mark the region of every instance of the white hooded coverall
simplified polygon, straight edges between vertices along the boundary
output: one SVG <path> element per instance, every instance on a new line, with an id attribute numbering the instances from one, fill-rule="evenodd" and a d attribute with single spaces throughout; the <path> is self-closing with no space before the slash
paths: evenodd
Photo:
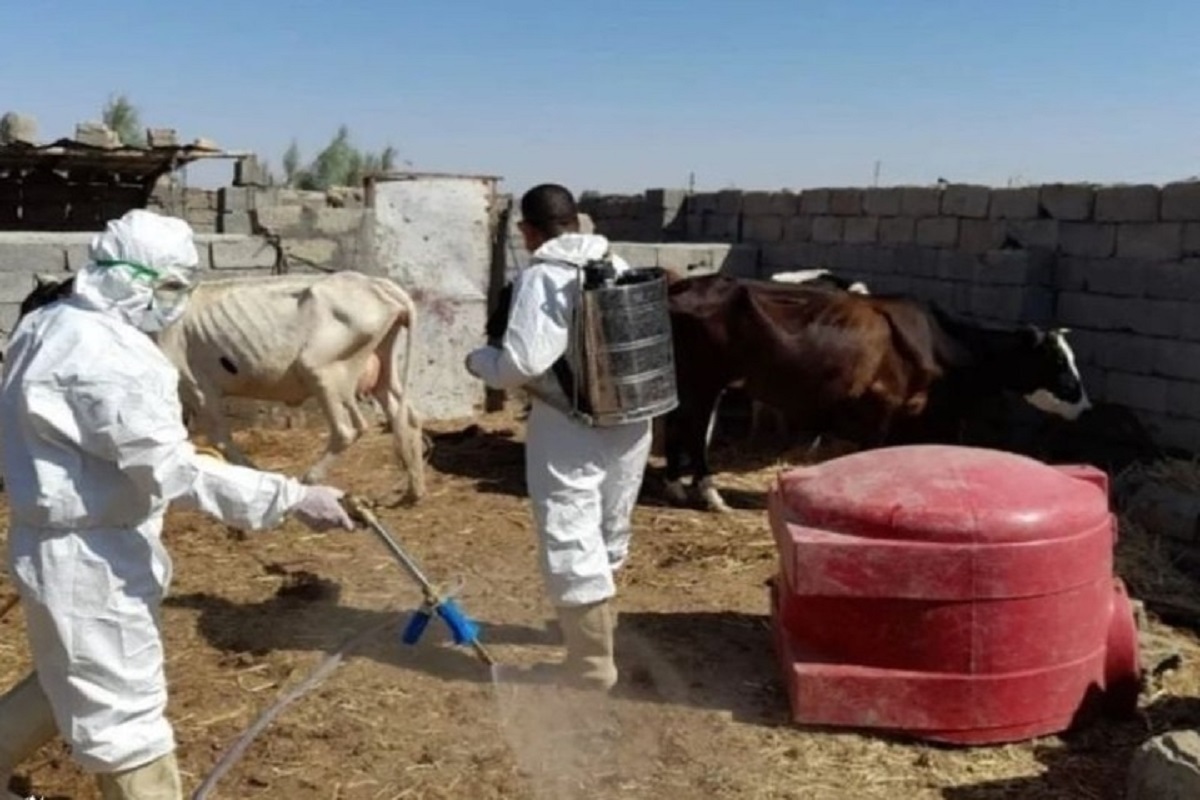
<path id="1" fill-rule="evenodd" d="M 74 296 L 29 314 L 18 326 L 7 349 L 0 392 L 0 456 L 10 502 L 9 568 L 22 596 L 33 659 L 60 733 L 71 747 L 73 758 L 88 772 L 114 772 L 140 766 L 175 750 L 173 730 L 164 714 L 167 697 L 160 626 L 160 604 L 171 578 L 171 561 L 160 539 L 168 502 L 200 509 L 234 525 L 254 529 L 277 525 L 306 491 L 297 481 L 199 456 L 188 442 L 178 398 L 176 370 L 144 331 L 160 329 L 176 311 L 154 302 L 153 290 L 94 262 L 108 259 L 133 261 L 162 271 L 188 273 L 198 261 L 189 230 L 181 221 L 132 211 L 93 241 L 91 262 L 76 278 Z"/>
<path id="2" fill-rule="evenodd" d="M 467 369 L 493 388 L 511 390 L 524 386 L 533 394 L 526 430 L 526 480 L 539 537 L 539 560 L 551 602 L 557 606 L 580 606 L 605 600 L 615 595 L 614 571 L 622 566 L 628 554 L 631 532 L 630 519 L 640 488 L 651 445 L 651 422 L 644 421 L 608 427 L 592 427 L 573 419 L 537 396 L 564 397 L 550 368 L 568 349 L 578 271 L 557 261 L 581 266 L 608 253 L 608 241 L 601 235 L 568 233 L 546 242 L 533 254 L 530 265 L 515 277 L 507 329 L 501 347 L 480 347 L 468 356 Z M 630 268 L 621 258 L 613 256 L 614 267 L 620 272 Z"/>

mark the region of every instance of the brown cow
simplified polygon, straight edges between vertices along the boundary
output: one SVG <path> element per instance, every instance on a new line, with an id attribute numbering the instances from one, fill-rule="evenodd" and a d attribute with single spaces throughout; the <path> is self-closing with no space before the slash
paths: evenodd
<path id="1" fill-rule="evenodd" d="M 780 410 L 788 421 L 805 430 L 830 433 L 868 447 L 916 441 L 956 442 L 963 419 L 981 402 L 1005 391 L 1017 392 L 1038 409 L 1072 419 L 1091 406 L 1062 330 L 1043 330 L 1032 326 L 997 330 L 952 317 L 936 307 L 902 296 L 865 295 L 811 286 L 790 286 L 711 275 L 683 279 L 670 285 L 669 297 L 680 406 L 665 417 L 668 495 L 674 502 L 684 502 L 684 459 L 689 460 L 694 486 L 712 510 L 727 508 L 712 484 L 706 455 L 717 400 L 726 388 L 740 385 L 749 397 Z"/>

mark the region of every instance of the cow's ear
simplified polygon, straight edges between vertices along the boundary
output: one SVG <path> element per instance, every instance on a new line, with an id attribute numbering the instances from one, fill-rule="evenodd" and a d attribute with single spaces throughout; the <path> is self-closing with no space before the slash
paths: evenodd
<path id="1" fill-rule="evenodd" d="M 1041 345 L 1046 337 L 1046 333 L 1035 325 L 1030 324 L 1026 324 L 1022 329 L 1024 339 L 1031 348 L 1035 348 Z"/>

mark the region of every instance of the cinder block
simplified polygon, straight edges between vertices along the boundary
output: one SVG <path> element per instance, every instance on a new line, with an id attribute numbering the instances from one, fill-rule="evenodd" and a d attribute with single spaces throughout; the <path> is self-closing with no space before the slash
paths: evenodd
<path id="1" fill-rule="evenodd" d="M 101 122 L 88 121 L 76 124 L 74 140 L 78 143 L 96 147 L 109 148 L 117 148 L 122 144 L 116 133 Z"/>
<path id="2" fill-rule="evenodd" d="M 146 132 L 146 140 L 149 147 L 154 148 L 172 148 L 179 146 L 179 138 L 175 129 L 171 128 L 148 128 Z"/>
<path id="3" fill-rule="evenodd" d="M 1042 211 L 1050 218 L 1058 220 L 1081 221 L 1091 219 L 1096 201 L 1096 192 L 1093 186 L 1086 184 L 1060 184 L 1047 184 L 1040 187 L 1039 196 L 1039 203 Z"/>
<path id="4" fill-rule="evenodd" d="M 812 240 L 813 230 L 813 216 L 791 216 L 783 218 L 783 237 L 786 242 L 808 242 Z"/>
<path id="5" fill-rule="evenodd" d="M 1158 299 L 1176 299 L 1188 301 L 1200 301 L 1200 259 L 1185 259 L 1180 261 L 1147 263 L 1138 267 L 1143 275 L 1144 292 L 1147 297 Z"/>
<path id="6" fill-rule="evenodd" d="M 240 187 L 244 186 L 265 187 L 269 185 L 269 177 L 256 156 L 251 156 L 235 161 L 233 185 Z"/>
<path id="7" fill-rule="evenodd" d="M 223 213 L 236 212 L 244 212 L 254 210 L 254 193 L 252 188 L 243 186 L 228 186 L 218 189 L 218 210 Z"/>
<path id="8" fill-rule="evenodd" d="M 749 258 L 757 262 L 757 248 L 748 245 L 711 244 L 661 244 L 657 245 L 657 258 L 658 266 L 683 274 L 698 274 L 717 271 L 730 259 L 742 260 Z"/>
<path id="9" fill-rule="evenodd" d="M 363 209 L 355 209 L 323 208 L 315 210 L 312 216 L 312 228 L 318 234 L 324 236 L 339 236 L 359 230 L 363 223 L 364 217 Z"/>
<path id="10" fill-rule="evenodd" d="M 1057 270 L 1070 269 L 1079 269 L 1080 273 L 1075 276 L 1075 289 L 1102 294 L 1124 297 L 1142 297 L 1145 293 L 1146 280 L 1147 274 L 1141 262 L 1127 259 L 1074 259 L 1069 265 L 1059 264 Z"/>
<path id="11" fill-rule="evenodd" d="M 249 235 L 254 232 L 250 212 L 241 211 L 243 212 L 229 212 L 221 214 L 218 223 L 218 231 L 222 233 L 231 234 Z"/>
<path id="12" fill-rule="evenodd" d="M 1124 309 L 1129 301 L 1122 298 L 1069 291 L 1059 292 L 1058 299 L 1057 317 L 1063 325 L 1087 329 L 1110 331 L 1131 330 L 1124 325 Z"/>
<path id="13" fill-rule="evenodd" d="M 1095 332 L 1091 334 L 1097 339 L 1093 348 L 1094 359 L 1099 365 L 1107 369 L 1119 370 L 1135 374 L 1150 374 L 1154 362 L 1158 340 L 1145 336 L 1129 333 Z"/>
<path id="14" fill-rule="evenodd" d="M 1115 253 L 1116 241 L 1116 225 L 1111 223 L 1063 222 L 1058 226 L 1058 236 L 1060 251 L 1067 255 L 1098 258 L 1110 257 Z"/>
<path id="15" fill-rule="evenodd" d="M 942 194 L 941 205 L 941 214 L 945 215 L 977 219 L 987 218 L 990 198 L 990 189 L 986 186 L 963 184 L 951 184 L 945 188 Z"/>
<path id="16" fill-rule="evenodd" d="M 953 249 L 938 249 L 938 250 L 929 251 L 937 255 L 935 274 L 938 279 L 948 281 L 971 281 L 974 277 L 978 256 Z"/>
<path id="17" fill-rule="evenodd" d="M 924 187 L 901 187 L 901 213 L 906 216 L 915 217 L 934 217 L 938 215 L 941 203 L 941 189 Z"/>
<path id="18" fill-rule="evenodd" d="M 1160 193 L 1161 203 L 1160 218 L 1165 221 L 1200 221 L 1200 181 L 1192 180 L 1167 184 L 1163 186 Z"/>
<path id="19" fill-rule="evenodd" d="M 1117 256 L 1149 260 L 1170 260 L 1179 259 L 1183 252 L 1183 227 L 1180 222 L 1169 223 L 1122 223 L 1117 226 L 1116 251 Z"/>
<path id="20" fill-rule="evenodd" d="M 1191 256 L 1200 255 L 1200 223 L 1195 223 L 1190 222 L 1184 223 L 1183 242 L 1182 247 L 1184 255 Z"/>
<path id="21" fill-rule="evenodd" d="M 714 213 L 718 211 L 718 196 L 714 193 L 697 193 L 689 195 L 687 204 L 690 213 L 697 213 L 710 212 Z"/>
<path id="22" fill-rule="evenodd" d="M 1011 322 L 1021 321 L 1025 316 L 1026 292 L 1025 287 L 1017 286 L 983 285 L 971 285 L 969 310 L 972 316 Z"/>
<path id="23" fill-rule="evenodd" d="M 1037 220 L 1013 220 L 1008 223 L 1007 236 L 1015 240 L 1021 247 L 1034 249 L 1055 250 L 1058 246 L 1058 221 L 1049 219 Z"/>
<path id="24" fill-rule="evenodd" d="M 735 215 L 740 213 L 742 209 L 742 203 L 743 191 L 735 189 L 726 189 L 717 192 L 717 212 L 726 215 Z"/>
<path id="25" fill-rule="evenodd" d="M 740 216 L 736 214 L 729 214 L 718 213 L 714 214 L 705 214 L 703 222 L 703 235 L 705 239 L 716 242 L 734 242 L 738 239 L 740 224 Z"/>
<path id="26" fill-rule="evenodd" d="M 813 241 L 820 243 L 833 243 L 843 241 L 843 218 L 832 216 L 818 216 L 813 218 Z"/>
<path id="27" fill-rule="evenodd" d="M 832 189 L 830 196 L 830 213 L 837 216 L 857 216 L 863 213 L 863 192 L 858 189 Z"/>
<path id="28" fill-rule="evenodd" d="M 784 236 L 783 219 L 776 215 L 743 215 L 742 224 L 742 241 L 762 244 L 780 242 Z"/>
<path id="29" fill-rule="evenodd" d="M 656 188 L 645 191 L 645 204 L 648 209 L 669 210 L 677 210 L 683 208 L 687 199 L 687 191 L 682 189 L 674 189 Z"/>
<path id="30" fill-rule="evenodd" d="M 1000 248 L 1005 241 L 1007 230 L 1006 222 L 1002 220 L 990 220 L 964 219 L 960 221 L 959 249 L 967 253 L 978 254 Z"/>
<path id="31" fill-rule="evenodd" d="M 863 210 L 865 214 L 882 217 L 890 217 L 899 215 L 901 207 L 901 191 L 897 188 L 871 188 L 864 191 L 863 196 Z"/>
<path id="32" fill-rule="evenodd" d="M 764 244 L 760 249 L 760 263 L 763 271 L 771 273 L 805 268 L 802 256 L 805 251 L 799 244 L 792 243 Z"/>
<path id="33" fill-rule="evenodd" d="M 745 277 L 750 278 L 759 277 L 759 248 L 755 245 L 735 244 L 725 248 L 723 252 L 714 251 L 714 260 L 717 260 L 719 271 L 739 277 Z"/>
<path id="34" fill-rule="evenodd" d="M 905 244 L 897 246 L 893 249 L 894 255 L 895 273 L 905 275 L 921 274 L 924 249 L 915 244 Z"/>
<path id="35" fill-rule="evenodd" d="M 770 203 L 769 212 L 782 216 L 786 218 L 800 213 L 800 204 L 801 194 L 789 191 L 770 192 Z"/>
<path id="36" fill-rule="evenodd" d="M 274 267 L 277 256 L 275 247 L 265 239 L 258 237 L 248 237 L 244 239 L 230 240 L 218 240 L 211 243 L 213 269 L 252 269 Z"/>
<path id="37" fill-rule="evenodd" d="M 612 242 L 609 249 L 633 267 L 653 267 L 658 266 L 658 249 L 660 245 L 649 243 L 619 242 Z"/>
<path id="38" fill-rule="evenodd" d="M 1193 300 L 1181 299 L 1162 302 L 1178 303 L 1182 308 L 1178 322 L 1177 330 L 1173 334 L 1179 338 L 1191 341 L 1200 341 L 1200 302 Z"/>
<path id="39" fill-rule="evenodd" d="M 953 247 L 958 243 L 959 219 L 952 217 L 931 217 L 918 220 L 916 226 L 916 242 L 920 245 L 930 247 Z"/>
<path id="40" fill-rule="evenodd" d="M 942 277 L 941 266 L 943 251 L 937 248 L 929 247 L 918 247 L 916 260 L 906 274 L 921 277 L 938 278 Z"/>
<path id="41" fill-rule="evenodd" d="M 800 196 L 800 213 L 807 215 L 827 215 L 831 213 L 831 189 L 805 189 Z"/>
<path id="42" fill-rule="evenodd" d="M 858 216 L 845 219 L 843 235 L 845 243 L 851 245 L 874 244 L 878 239 L 880 218 L 869 216 Z"/>
<path id="43" fill-rule="evenodd" d="M 89 244 L 77 243 L 75 244 L 67 244 L 64 248 L 66 260 L 66 269 L 73 272 L 77 271 L 83 267 L 88 263 L 90 247 Z M 201 243 L 196 241 L 196 246 L 199 252 L 201 248 Z M 205 244 L 203 249 L 207 252 L 207 244 Z M 204 260 L 202 255 L 201 262 Z"/>
<path id="44" fill-rule="evenodd" d="M 290 266 L 328 267 L 333 264 L 337 251 L 337 242 L 329 239 L 312 238 L 314 239 L 285 239 L 282 243 L 285 255 Z"/>
<path id="45" fill-rule="evenodd" d="M 947 309 L 954 308 L 954 294 L 955 284 L 937 279 L 914 277 L 909 280 L 910 290 L 912 294 L 921 299 Z"/>
<path id="46" fill-rule="evenodd" d="M 1021 188 L 999 188 L 991 190 L 991 196 L 989 214 L 993 219 L 1037 219 L 1039 212 L 1039 187 L 1023 187 Z"/>
<path id="47" fill-rule="evenodd" d="M 1126 299 L 1123 309 L 1123 329 L 1150 336 L 1179 338 L 1188 314 L 1195 312 L 1192 304 L 1181 301 L 1169 300 L 1154 300 L 1142 298 Z"/>
<path id="48" fill-rule="evenodd" d="M 37 273 L 33 271 L 13 271 L 7 270 L 0 273 L 0 303 L 20 303 L 32 292 L 36 285 L 35 277 Z"/>
<path id="49" fill-rule="evenodd" d="M 1169 410 L 1168 397 L 1170 383 L 1164 379 L 1148 375 L 1138 375 L 1117 371 L 1113 371 L 1108 374 L 1106 382 L 1106 398 L 1108 402 L 1133 408 L 1159 413 L 1165 413 Z"/>
<path id="50" fill-rule="evenodd" d="M 911 217 L 885 217 L 880 220 L 879 237 L 880 242 L 888 244 L 910 244 L 916 241 L 916 219 Z"/>
<path id="51" fill-rule="evenodd" d="M 1188 381 L 1168 380 L 1167 385 L 1166 412 L 1175 416 L 1196 420 L 1200 420 L 1200 383 Z"/>
<path id="52" fill-rule="evenodd" d="M 1154 373 L 1160 376 L 1191 381 L 1200 381 L 1200 343 L 1160 340 L 1157 344 L 1157 351 L 1154 363 Z"/>
<path id="53" fill-rule="evenodd" d="M 1094 218 L 1098 221 L 1127 223 L 1132 222 L 1153 222 L 1159 219 L 1160 195 L 1158 187 L 1150 184 L 1104 187 L 1096 190 Z"/>
<path id="54" fill-rule="evenodd" d="M 0 272 L 22 272 L 35 273 L 58 272 L 66 270 L 67 266 L 65 248 L 61 245 L 47 242 L 0 240 Z"/>
<path id="55" fill-rule="evenodd" d="M 765 191 L 750 191 L 744 193 L 742 199 L 742 213 L 748 217 L 755 216 L 764 216 L 776 213 L 773 207 L 772 193 Z"/>
<path id="56" fill-rule="evenodd" d="M 891 274 L 896 271 L 894 250 L 890 247 L 871 246 L 862 248 L 861 267 L 864 271 L 873 275 L 880 274 Z"/>

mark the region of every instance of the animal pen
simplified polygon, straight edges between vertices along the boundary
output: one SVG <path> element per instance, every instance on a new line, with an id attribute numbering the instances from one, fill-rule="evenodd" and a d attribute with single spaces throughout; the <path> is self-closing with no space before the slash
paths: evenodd
<path id="1" fill-rule="evenodd" d="M 268 724 L 215 788 L 212 798 L 648 798 L 661 796 L 825 800 L 905 796 L 920 800 L 1117 798 L 1132 754 L 1151 733 L 1195 723 L 1195 698 L 1200 697 L 1200 642 L 1189 632 L 1149 618 L 1142 632 L 1147 665 L 1174 654 L 1178 668 L 1152 675 L 1139 719 L 1092 724 L 1075 734 L 991 748 L 961 749 L 793 726 L 773 649 L 766 581 L 779 572 L 779 556 L 767 519 L 767 492 L 781 469 L 809 459 L 802 450 L 768 455 L 716 441 L 712 461 L 733 509 L 727 516 L 664 505 L 658 498 L 656 459 L 634 516 L 634 549 L 620 579 L 617 648 L 623 687 L 609 699 L 562 697 L 529 689 L 498 693 L 476 659 L 435 626 L 414 646 L 401 641 L 405 617 L 424 600 L 418 588 L 398 575 L 391 555 L 367 534 L 309 535 L 297 522 L 245 538 L 194 512 L 172 509 L 163 534 L 176 568 L 163 616 L 171 705 L 186 790 L 196 787 L 243 732 L 333 655 L 345 654 L 321 684 Z M 503 281 L 506 200 L 487 176 L 397 174 L 370 182 L 366 255 L 356 269 L 393 278 L 415 298 L 419 314 L 411 394 L 433 437 L 428 498 L 413 508 L 380 509 L 377 516 L 435 577 L 463 579 L 456 596 L 476 614 L 489 649 L 504 664 L 543 660 L 559 643 L 543 604 L 523 480 L 522 425 L 516 404 L 479 414 L 488 395 L 461 367 L 464 354 L 482 340 L 490 300 Z M 1137 518 L 1121 513 L 1116 569 L 1147 608 L 1195 610 L 1196 580 L 1170 563 Z M 392 445 L 384 432 L 370 431 L 335 467 L 330 481 L 358 496 L 381 497 L 395 481 Z M 320 430 L 268 430 L 250 425 L 236 432 L 239 443 L 261 466 L 296 474 L 323 446 Z M 43 795 L 94 799 L 92 783 L 57 742 L 19 769 L 13 789 Z M 0 686 L 11 684 L 29 667 L 20 611 L 0 612 Z M 1189 464 L 1137 476 L 1200 492 L 1200 474 Z"/>

